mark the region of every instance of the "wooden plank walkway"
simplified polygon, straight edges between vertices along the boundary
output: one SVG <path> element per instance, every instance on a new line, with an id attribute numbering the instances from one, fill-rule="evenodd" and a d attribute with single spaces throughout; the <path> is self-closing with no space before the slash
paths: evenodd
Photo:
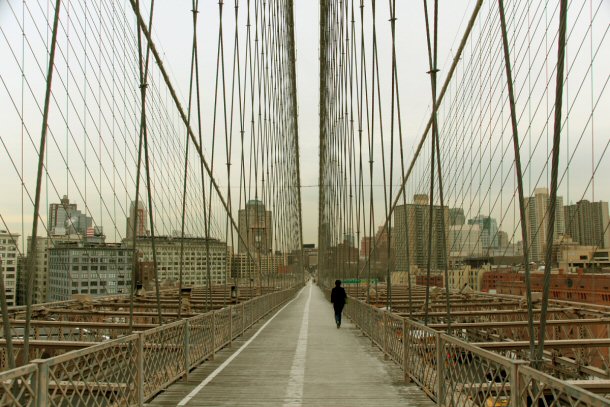
<path id="1" fill-rule="evenodd" d="M 232 349 L 226 349 L 218 353 L 213 361 L 208 361 L 190 373 L 188 382 L 183 381 L 177 382 L 150 402 L 150 406 L 369 406 L 431 406 L 436 405 L 414 384 L 405 384 L 400 369 L 391 362 L 383 360 L 383 354 L 345 318 L 340 329 L 336 329 L 332 308 L 318 287 L 308 284 L 295 299 L 278 312 L 256 326 L 246 336 L 235 342 Z"/>

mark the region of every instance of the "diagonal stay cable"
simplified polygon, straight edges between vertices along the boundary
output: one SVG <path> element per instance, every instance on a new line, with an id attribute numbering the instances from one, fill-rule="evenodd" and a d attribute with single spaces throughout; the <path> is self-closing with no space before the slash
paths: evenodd
<path id="1" fill-rule="evenodd" d="M 184 110 L 179 100 L 165 68 L 163 62 L 153 41 L 150 33 L 146 26 L 139 8 L 136 4 L 136 0 L 129 0 L 137 19 L 138 23 L 148 42 L 151 51 L 163 78 L 170 92 L 171 97 L 179 112 L 181 119 L 187 126 L 188 120 Z M 203 165 L 210 178 L 210 182 L 217 193 L 222 205 L 227 212 L 229 212 L 227 201 L 225 199 L 220 188 L 213 175 L 209 165 L 203 153 L 202 147 L 195 137 L 195 135 L 190 125 L 188 125 L 187 129 L 192 142 Z M 232 226 L 238 231 L 238 236 L 241 242 L 247 246 L 246 241 L 239 231 L 233 216 L 230 217 Z M 252 254 L 248 249 L 248 254 L 253 261 L 255 259 Z"/>
<path id="2" fill-rule="evenodd" d="M 436 102 L 437 108 L 441 105 L 446 92 L 460 59 L 481 7 L 483 0 L 478 0 L 475 5 L 469 21 L 459 46 L 438 97 Z M 382 229 L 387 228 L 388 220 L 393 214 L 403 193 L 405 194 L 406 184 L 410 177 L 430 130 L 432 126 L 433 116 L 431 115 L 427 122 L 426 126 L 421 137 L 410 164 L 403 178 L 401 185 L 393 202 L 387 217 L 384 222 Z M 377 236 L 373 245 L 365 265 L 370 267 L 370 259 L 378 244 L 380 236 Z"/>

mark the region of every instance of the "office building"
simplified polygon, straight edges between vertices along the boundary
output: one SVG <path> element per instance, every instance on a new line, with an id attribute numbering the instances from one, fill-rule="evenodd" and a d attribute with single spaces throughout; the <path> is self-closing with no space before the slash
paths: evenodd
<path id="1" fill-rule="evenodd" d="M 464 225 L 466 220 L 463 208 L 450 208 L 449 211 L 449 222 L 451 226 L 458 225 Z"/>
<path id="2" fill-rule="evenodd" d="M 273 235 L 272 224 L 272 216 L 271 212 L 266 210 L 262 201 L 256 200 L 251 200 L 246 204 L 246 208 L 239 210 L 238 217 L 238 223 L 239 231 L 245 242 L 239 239 L 238 248 L 238 253 L 247 253 L 249 249 L 252 254 L 268 254 L 272 249 L 272 239 Z"/>
<path id="3" fill-rule="evenodd" d="M 564 207 L 565 222 L 566 226 L 565 233 L 571 237 L 573 241 L 585 246 L 596 246 L 600 248 L 610 248 L 610 223 L 608 207 L 608 202 L 590 202 L 587 200 L 582 200 L 573 205 L 568 205 Z"/>
<path id="4" fill-rule="evenodd" d="M 525 198 L 525 207 L 527 227 L 527 234 L 530 251 L 530 261 L 539 263 L 543 263 L 545 259 L 549 217 L 548 212 L 550 201 L 549 193 L 547 188 L 537 188 L 534 192 L 534 196 Z M 557 196 L 556 203 L 555 218 L 553 240 L 557 239 L 558 236 L 564 234 L 565 228 L 563 201 L 562 197 Z"/>
<path id="5" fill-rule="evenodd" d="M 7 306 L 13 306 L 17 305 L 17 284 L 18 262 L 18 240 L 20 236 L 19 234 L 13 234 L 9 233 L 5 230 L 0 230 L 0 266 L 4 282 L 5 296 Z"/>
<path id="6" fill-rule="evenodd" d="M 247 282 L 250 278 L 254 279 L 258 278 L 260 268 L 260 276 L 263 278 L 268 275 L 274 275 L 284 271 L 286 263 L 284 254 L 276 254 L 262 255 L 257 258 L 252 259 L 247 253 L 238 253 L 231 256 L 231 278 L 240 279 Z"/>
<path id="7" fill-rule="evenodd" d="M 72 235 L 59 235 L 44 237 L 37 237 L 35 254 L 32 251 L 32 237 L 27 237 L 27 256 L 34 256 L 33 263 L 33 271 L 32 304 L 48 302 L 48 286 L 49 282 L 48 267 L 48 261 L 49 249 L 65 243 L 74 243 L 82 241 L 82 237 L 73 233 Z M 26 304 L 28 258 L 24 257 L 20 263 L 18 279 L 18 302 L 20 306 Z"/>
<path id="8" fill-rule="evenodd" d="M 452 257 L 465 257 L 480 256 L 483 254 L 482 243 L 482 232 L 479 224 L 469 224 L 467 225 L 454 225 L 449 227 L 448 241 L 449 249 L 449 255 Z"/>
<path id="9" fill-rule="evenodd" d="M 480 291 L 482 287 L 483 275 L 485 271 L 484 269 L 476 268 L 472 268 L 469 266 L 465 266 L 458 268 L 449 270 L 447 275 L 449 280 L 447 284 L 450 289 L 463 292 L 466 291 Z"/>
<path id="10" fill-rule="evenodd" d="M 126 228 L 126 239 L 131 240 L 133 239 L 134 227 L 134 221 L 136 229 L 135 228 L 136 237 L 143 237 L 148 236 L 149 233 L 147 229 L 148 220 L 147 217 L 147 209 L 142 201 L 138 201 L 137 214 L 136 213 L 136 208 L 135 201 L 132 201 L 130 207 L 129 216 L 127 217 Z"/>
<path id="11" fill-rule="evenodd" d="M 498 247 L 501 251 L 505 251 L 509 246 L 510 243 L 508 234 L 505 232 L 500 230 L 499 232 L 498 230 Z"/>
<path id="12" fill-rule="evenodd" d="M 429 228 L 430 209 L 427 194 L 416 194 L 414 198 L 414 202 L 410 204 L 397 206 L 394 212 L 394 230 L 392 234 L 395 248 L 395 265 L 396 271 L 406 271 L 408 258 L 411 265 L 416 265 L 421 269 L 426 269 L 428 262 L 428 243 L 430 239 L 432 244 L 431 257 L 431 268 L 435 270 L 443 269 L 447 263 L 448 245 L 446 237 L 449 230 L 449 207 L 433 206 L 432 233 L 430 237 Z"/>
<path id="13" fill-rule="evenodd" d="M 482 250 L 486 253 L 495 249 L 499 248 L 499 243 L 498 228 L 497 223 L 495 219 L 488 216 L 481 215 L 477 215 L 475 218 L 467 220 L 469 225 L 479 225 L 481 233 L 481 244 Z"/>
<path id="14" fill-rule="evenodd" d="M 84 237 L 87 233 L 87 230 L 92 227 L 92 218 L 78 210 L 76 203 L 71 203 L 67 195 L 64 195 L 60 202 L 61 203 L 53 203 L 49 205 L 49 211 L 47 228 L 49 235 L 63 235 L 78 234 Z"/>
<path id="15" fill-rule="evenodd" d="M 133 264 L 132 251 L 127 249 L 120 244 L 92 243 L 80 241 L 58 244 L 49 249 L 49 257 L 48 270 L 49 278 L 48 301 L 59 301 L 71 299 L 73 295 L 89 295 L 94 296 L 107 295 L 126 294 L 130 292 L 132 268 Z"/>
<path id="16" fill-rule="evenodd" d="M 158 278 L 161 283 L 170 285 L 178 282 L 180 277 L 180 270 L 182 265 L 183 286 L 195 286 L 207 284 L 207 266 L 209 265 L 212 284 L 224 284 L 228 269 L 227 256 L 227 244 L 216 239 L 194 238 L 177 238 L 166 236 L 157 236 L 155 242 Z M 136 253 L 139 262 L 153 262 L 152 237 L 137 237 L 136 242 Z M 126 238 L 124 242 L 127 247 L 132 247 L 132 241 Z M 182 260 L 181 259 L 182 241 L 184 245 L 184 250 Z"/>

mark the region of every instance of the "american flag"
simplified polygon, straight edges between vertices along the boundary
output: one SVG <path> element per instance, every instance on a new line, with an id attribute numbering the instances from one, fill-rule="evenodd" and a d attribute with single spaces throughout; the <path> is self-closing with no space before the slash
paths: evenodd
<path id="1" fill-rule="evenodd" d="M 92 227 L 88 227 L 86 230 L 86 237 L 93 237 L 94 235 L 94 228 Z"/>

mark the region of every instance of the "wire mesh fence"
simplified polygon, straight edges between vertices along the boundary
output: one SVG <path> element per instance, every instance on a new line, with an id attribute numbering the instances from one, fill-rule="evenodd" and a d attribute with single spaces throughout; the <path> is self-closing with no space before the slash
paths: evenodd
<path id="1" fill-rule="evenodd" d="M 361 331 L 392 360 L 402 368 L 407 381 L 413 381 L 440 406 L 529 406 L 571 406 L 610 406 L 610 398 L 604 394 L 596 394 L 586 388 L 603 389 L 604 380 L 562 380 L 529 366 L 530 362 L 516 358 L 514 353 L 491 352 L 415 321 L 380 309 L 363 301 L 351 298 L 345 308 L 346 314 Z"/>
<path id="2" fill-rule="evenodd" d="M 290 299 L 299 291 L 300 285 L 289 289 L 263 295 L 238 305 L 231 305 L 225 308 L 107 341 L 99 344 L 46 359 L 38 359 L 27 365 L 0 373 L 0 406 L 106 406 L 141 405 L 182 377 L 199 364 L 212 357 L 216 351 L 228 345 L 249 327 Z"/>
<path id="3" fill-rule="evenodd" d="M 35 379 L 38 373 L 38 368 L 36 364 L 30 364 L 8 371 L 0 373 L 0 405 L 5 406 L 9 405 L 18 407 L 35 405 L 36 396 Z"/>

